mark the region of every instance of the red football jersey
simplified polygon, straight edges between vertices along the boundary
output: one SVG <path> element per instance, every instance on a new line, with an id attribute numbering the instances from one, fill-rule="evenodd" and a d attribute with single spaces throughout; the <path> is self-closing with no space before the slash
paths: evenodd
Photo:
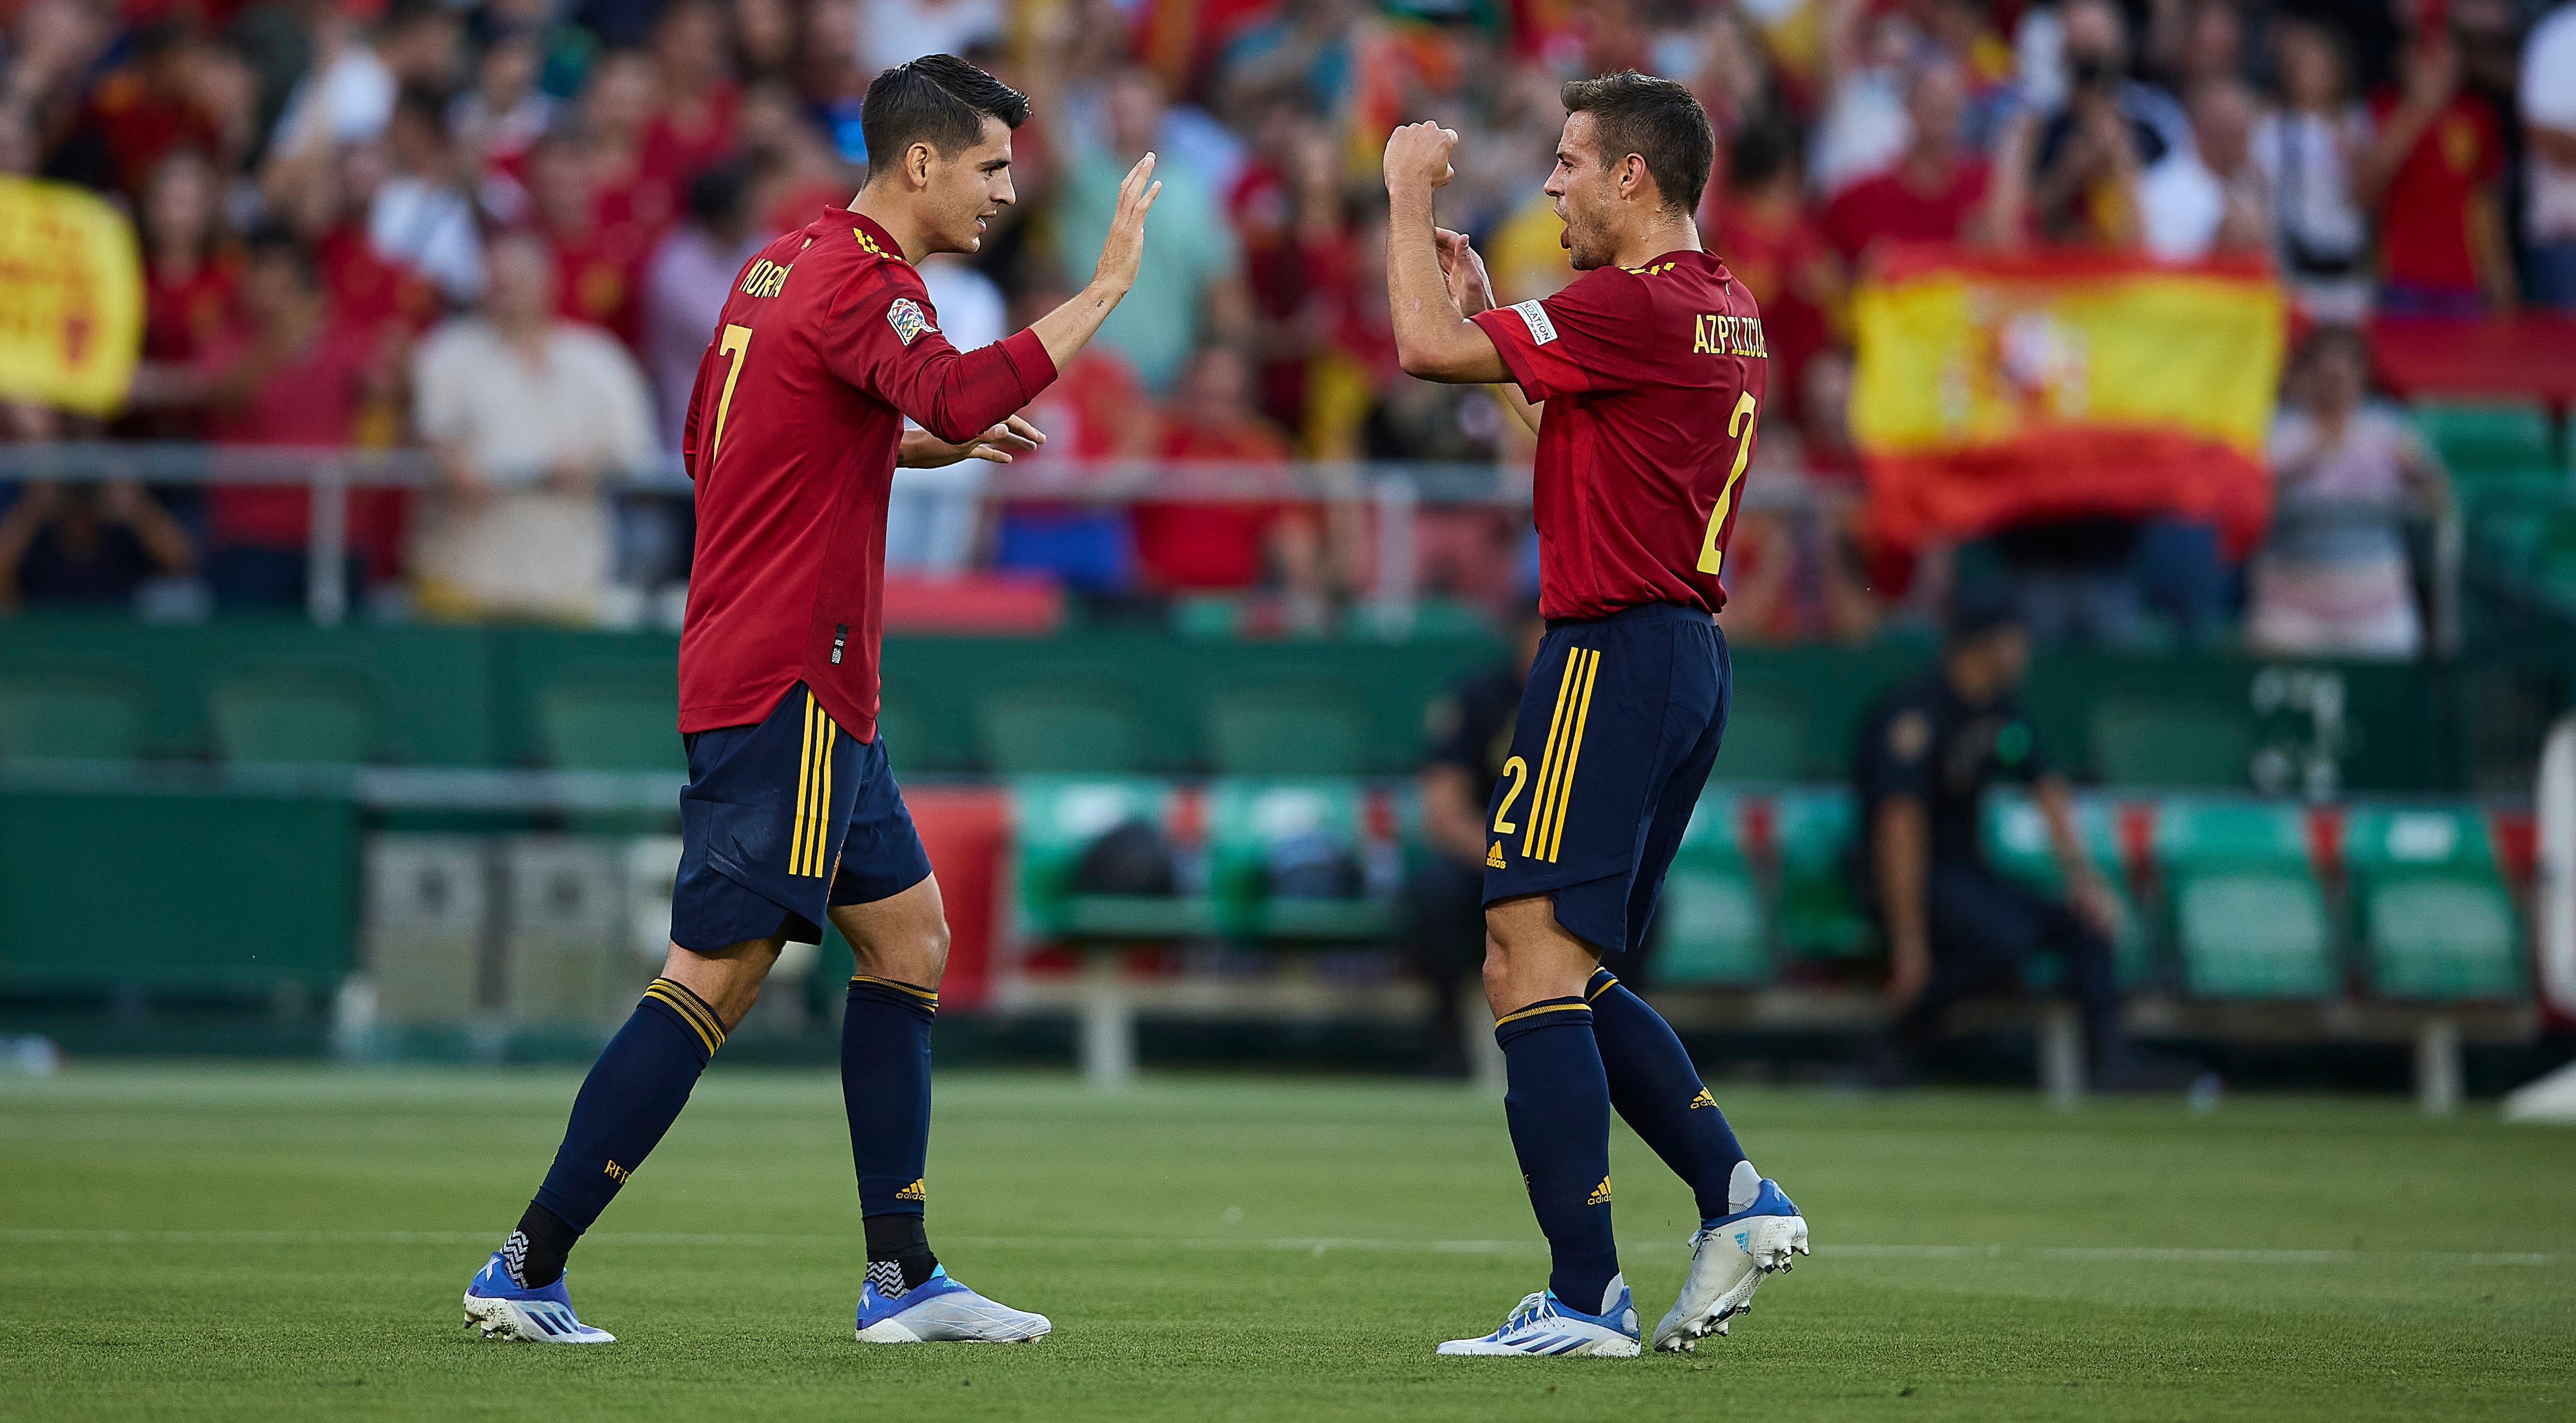
<path id="1" fill-rule="evenodd" d="M 1545 406 L 1536 450 L 1534 515 L 1541 548 L 1541 614 L 1550 618 L 1597 618 L 1640 603 L 1665 602 L 1717 612 L 1726 601 L 1720 573 L 1756 436 L 1769 359 L 1755 301 L 1715 255 L 1676 250 L 1638 268 L 1595 268 L 1552 297 L 1476 314 L 1525 396 Z"/>
<path id="2" fill-rule="evenodd" d="M 697 488 L 695 555 L 679 658 L 681 732 L 758 722 L 801 679 L 841 727 L 864 742 L 875 738 L 887 495 L 906 415 L 942 439 L 960 443 L 1024 406 L 1055 377 L 1054 366 L 1033 331 L 963 354 L 940 333 L 923 281 L 882 227 L 845 209 L 828 208 L 818 220 L 771 243 L 738 275 L 702 361 L 686 417 L 682 455 Z"/>

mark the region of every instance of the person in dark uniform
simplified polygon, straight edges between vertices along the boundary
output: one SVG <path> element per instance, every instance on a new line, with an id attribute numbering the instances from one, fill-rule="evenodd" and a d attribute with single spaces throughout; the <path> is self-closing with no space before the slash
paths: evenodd
<path id="1" fill-rule="evenodd" d="M 1910 1075 L 1916 1051 L 1939 1029 L 1945 1011 L 1968 997 L 2015 988 L 2031 955 L 2048 951 L 2062 956 L 2083 1018 L 2091 1079 L 2104 1084 L 2120 1070 L 2119 1001 L 2111 947 L 2117 903 L 2079 845 L 2066 783 L 2049 769 L 2016 696 L 2031 653 L 2029 635 L 2006 602 L 1964 601 L 1954 614 L 1938 667 L 1882 698 L 1863 724 L 1853 761 L 1865 830 L 1857 869 L 1863 896 L 1879 919 L 1890 950 L 1891 1075 Z M 1980 799 L 1999 778 L 2033 787 L 2068 894 L 2062 902 L 2000 876 L 1985 862 L 1980 833 Z"/>
<path id="2" fill-rule="evenodd" d="M 1425 1069 L 1435 1075 L 1464 1076 L 1467 1070 L 1461 1003 L 1469 982 L 1477 980 L 1486 949 L 1483 892 L 1487 852 L 1484 817 L 1509 756 L 1524 687 L 1545 625 L 1533 604 L 1517 619 L 1509 661 L 1458 683 L 1430 706 L 1426 719 L 1427 746 L 1418 776 L 1424 835 L 1435 855 L 1412 871 L 1406 886 L 1408 952 L 1413 966 L 1432 990 L 1432 1009 L 1427 1027 L 1432 1050 Z"/>

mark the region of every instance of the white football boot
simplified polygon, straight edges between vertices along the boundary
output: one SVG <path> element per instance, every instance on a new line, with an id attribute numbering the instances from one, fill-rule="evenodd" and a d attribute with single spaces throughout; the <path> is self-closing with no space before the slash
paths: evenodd
<path id="1" fill-rule="evenodd" d="M 1661 1351 L 1692 1351 L 1701 1337 L 1727 1334 L 1730 1317 L 1747 1311 L 1757 1287 L 1768 1273 L 1790 1269 L 1795 1255 L 1810 1254 L 1808 1224 L 1774 1181 L 1758 1177 L 1749 1163 L 1740 1163 L 1730 1184 L 1731 1214 L 1705 1223 L 1688 1240 L 1694 1252 L 1690 1270 L 1676 1303 L 1655 1329 L 1652 1345 Z"/>

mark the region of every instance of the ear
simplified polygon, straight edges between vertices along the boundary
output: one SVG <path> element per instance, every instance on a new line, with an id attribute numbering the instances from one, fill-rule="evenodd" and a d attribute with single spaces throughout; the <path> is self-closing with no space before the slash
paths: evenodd
<path id="1" fill-rule="evenodd" d="M 936 152 L 928 143 L 916 142 L 907 149 L 904 160 L 904 171 L 913 184 L 923 187 L 928 186 L 930 169 L 936 164 L 938 157 Z"/>
<path id="2" fill-rule="evenodd" d="M 1651 175 L 1641 155 L 1632 153 L 1625 156 L 1613 170 L 1613 179 L 1622 197 L 1631 200 L 1641 200 L 1647 196 L 1646 191 L 1651 183 Z"/>

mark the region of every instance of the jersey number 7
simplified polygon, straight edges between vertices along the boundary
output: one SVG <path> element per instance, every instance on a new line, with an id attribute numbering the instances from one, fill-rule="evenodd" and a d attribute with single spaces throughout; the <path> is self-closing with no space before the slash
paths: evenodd
<path id="1" fill-rule="evenodd" d="M 1728 420 L 1727 435 L 1739 441 L 1731 470 L 1706 526 L 1702 549 L 1696 566 L 1698 571 L 1713 575 L 1720 574 L 1723 557 L 1720 538 L 1733 505 L 1737 489 L 1747 469 L 1755 427 L 1756 398 L 1748 392 L 1742 393 Z"/>
<path id="2" fill-rule="evenodd" d="M 716 455 L 720 449 L 731 398 L 738 378 L 747 359 L 748 344 L 753 334 L 752 327 L 736 324 L 726 324 L 719 338 L 719 352 L 733 357 L 721 391 L 714 430 L 709 447 L 707 468 L 712 471 Z M 1739 457 L 1738 468 L 1740 474 L 1742 461 Z"/>

